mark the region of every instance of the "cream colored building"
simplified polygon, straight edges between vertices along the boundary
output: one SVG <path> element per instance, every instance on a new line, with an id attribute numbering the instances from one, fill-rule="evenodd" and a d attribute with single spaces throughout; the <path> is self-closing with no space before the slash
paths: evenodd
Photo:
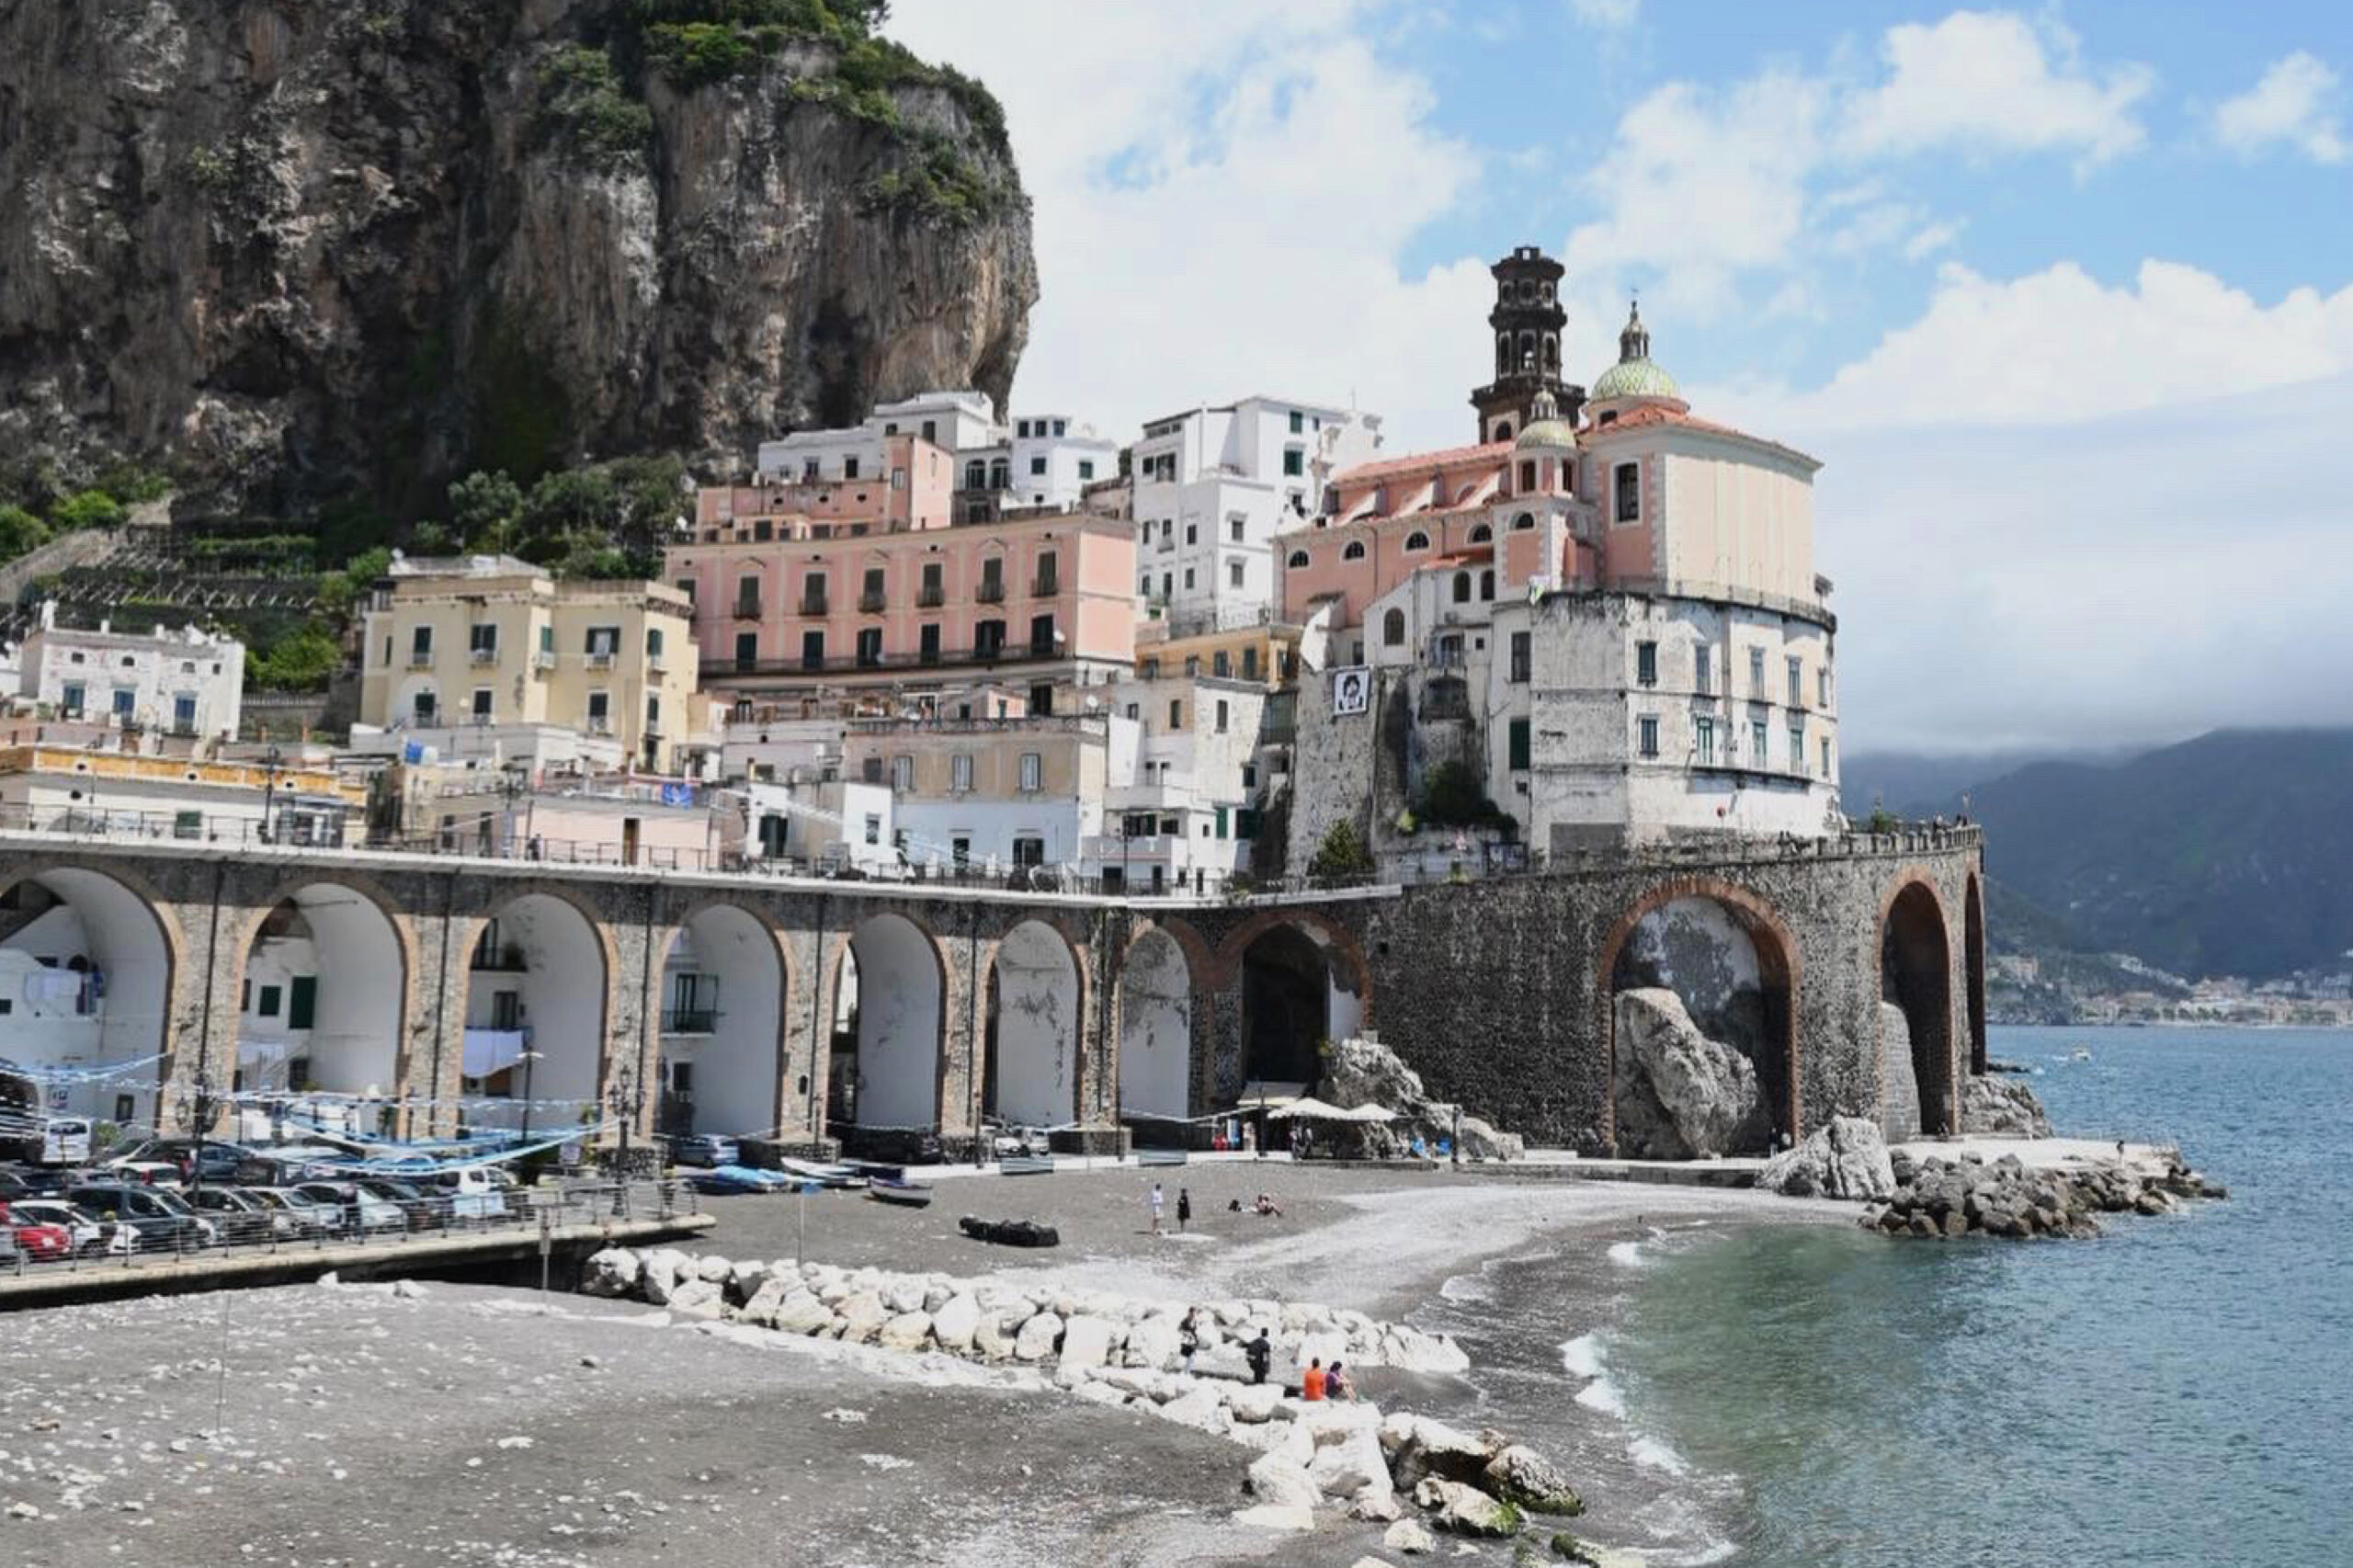
<path id="1" fill-rule="evenodd" d="M 421 733 L 470 725 L 555 724 L 617 740 L 632 765 L 655 772 L 673 771 L 680 745 L 701 728 L 691 600 L 675 588 L 647 582 L 557 581 L 541 569 L 511 557 L 399 560 L 375 586 L 365 616 L 360 722 Z"/>

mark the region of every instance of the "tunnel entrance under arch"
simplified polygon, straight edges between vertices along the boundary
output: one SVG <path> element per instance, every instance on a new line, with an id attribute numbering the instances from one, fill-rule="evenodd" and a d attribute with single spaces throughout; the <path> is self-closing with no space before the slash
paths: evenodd
<path id="1" fill-rule="evenodd" d="M 1969 1032 L 1969 1071 L 1975 1075 L 1988 1073 L 1986 1000 L 1986 938 L 1981 880 L 1973 876 L 1968 880 L 1964 910 L 1964 957 Z"/>
<path id="2" fill-rule="evenodd" d="M 782 961 L 772 929 L 751 913 L 733 904 L 714 903 L 694 912 L 679 927 L 665 958 L 659 1011 L 660 1067 L 656 1128 L 665 1135 L 716 1134 L 741 1137 L 774 1137 L 780 1119 L 781 1030 L 787 985 Z"/>
<path id="3" fill-rule="evenodd" d="M 1756 911 L 1726 900 L 1699 894 L 1668 899 L 1643 912 L 1620 944 L 1609 974 L 1613 1118 L 1618 1151 L 1624 1157 L 1668 1159 L 1762 1153 L 1794 1134 L 1792 960 L 1782 937 Z"/>
<path id="4" fill-rule="evenodd" d="M 1009 1125 L 1051 1129 L 1079 1119 L 1077 1101 L 1081 1028 L 1079 976 L 1068 945 L 1062 935 L 1040 921 L 1024 921 L 999 941 L 987 977 L 983 1097 L 983 1118 Z"/>
<path id="5" fill-rule="evenodd" d="M 608 980 L 603 946 L 586 915 L 572 904 L 551 894 L 532 893 L 507 902 L 483 923 L 469 956 L 461 1065 L 462 1126 L 504 1131 L 544 1142 L 566 1131 L 602 1123 L 605 1114 L 600 1099 Z"/>
<path id="6" fill-rule="evenodd" d="M 1120 977 L 1118 1096 L 1121 1119 L 1131 1127 L 1135 1143 L 1145 1146 L 1180 1146 L 1187 1142 L 1187 1117 L 1191 1113 L 1193 978 L 1182 946 L 1165 930 L 1144 932 L 1128 949 Z"/>
<path id="7" fill-rule="evenodd" d="M 828 1101 L 828 1122 L 851 1133 L 911 1133 L 938 1131 L 943 986 L 938 949 L 930 936 L 904 915 L 872 915 L 856 928 L 839 954 L 835 976 Z"/>
<path id="8" fill-rule="evenodd" d="M 111 1121 L 127 1130 L 149 1130 L 161 1119 L 159 1059 L 167 1048 L 165 1026 L 172 983 L 172 955 L 159 915 L 140 893 L 100 871 L 58 867 L 24 878 L 0 892 L 0 996 L 9 1004 L 0 1017 L 0 1057 L 15 1064 L 42 1107 L 37 1110 Z M 179 1046 L 193 1062 L 198 1040 Z M 226 1067 L 226 1055 L 216 1048 L 216 1070 Z"/>
<path id="9" fill-rule="evenodd" d="M 1242 954 L 1244 1044 L 1241 1080 L 1229 1090 L 1234 1101 L 1246 1101 L 1252 1084 L 1313 1086 L 1323 1074 L 1319 1045 L 1357 1034 L 1362 1018 L 1361 977 L 1324 932 L 1309 925 L 1285 922 L 1271 926 L 1252 939 Z"/>
<path id="10" fill-rule="evenodd" d="M 386 1137 L 395 1131 L 402 1086 L 398 1081 L 406 989 L 406 966 L 400 938 L 389 915 L 365 894 L 341 883 L 319 881 L 298 889 L 270 909 L 244 951 L 238 1005 L 235 1086 L 248 1096 L 249 1116 L 267 1120 L 272 1137 L 307 1129 L 356 1137 Z"/>
<path id="11" fill-rule="evenodd" d="M 1891 1139 L 1957 1131 L 1953 1091 L 1952 1008 L 1949 938 L 1941 906 L 1927 884 L 1910 881 L 1894 897 L 1881 924 L 1880 951 L 1882 1098 L 1882 1130 Z"/>

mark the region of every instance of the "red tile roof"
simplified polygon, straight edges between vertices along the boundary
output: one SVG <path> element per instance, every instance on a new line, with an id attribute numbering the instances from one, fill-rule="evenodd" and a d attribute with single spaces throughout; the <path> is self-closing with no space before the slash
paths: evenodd
<path id="1" fill-rule="evenodd" d="M 1510 440 L 1420 453 L 1358 465 L 1335 475 L 1334 484 L 1343 486 L 1382 479 L 1404 472 L 1425 472 L 1486 460 L 1501 460 L 1514 449 Z"/>

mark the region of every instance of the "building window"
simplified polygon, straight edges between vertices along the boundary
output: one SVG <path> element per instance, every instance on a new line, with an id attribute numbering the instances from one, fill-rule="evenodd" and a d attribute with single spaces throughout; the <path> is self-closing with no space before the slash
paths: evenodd
<path id="1" fill-rule="evenodd" d="M 979 460 L 967 461 L 964 472 L 964 487 L 969 490 L 981 490 L 986 487 L 986 468 L 984 463 Z"/>
<path id="2" fill-rule="evenodd" d="M 1787 706 L 1792 709 L 1801 708 L 1802 701 L 1802 665 L 1800 657 L 1790 656 L 1786 660 L 1787 673 Z"/>
<path id="3" fill-rule="evenodd" d="M 1352 540 L 1343 549 L 1343 562 L 1352 562 L 1364 560 L 1367 549 L 1361 540 Z"/>
<path id="4" fill-rule="evenodd" d="M 1821 778 L 1826 781 L 1833 777 L 1833 757 L 1832 742 L 1825 736 L 1820 743 Z"/>
<path id="5" fill-rule="evenodd" d="M 855 456 L 848 456 L 844 459 L 843 476 L 846 480 L 855 480 L 859 477 L 859 460 Z"/>
<path id="6" fill-rule="evenodd" d="M 1511 770 L 1525 771 L 1530 768 L 1530 721 L 1525 718 L 1517 718 L 1510 721 L 1507 731 L 1507 766 Z"/>
<path id="7" fill-rule="evenodd" d="M 1483 602 L 1491 602 L 1495 599 L 1496 581 L 1495 571 L 1491 568 L 1482 570 L 1480 576 L 1480 597 Z"/>
<path id="8" fill-rule="evenodd" d="M 1530 679 L 1531 647 L 1531 633 L 1525 631 L 1515 631 L 1510 635 L 1509 653 L 1509 681 L 1517 683 L 1525 683 Z"/>
<path id="9" fill-rule="evenodd" d="M 1695 648 L 1694 689 L 1699 695 L 1711 695 L 1712 687 L 1711 649 L 1704 643 Z"/>
<path id="10" fill-rule="evenodd" d="M 1453 603 L 1468 604 L 1472 597 L 1472 579 L 1469 572 L 1457 572 L 1453 577 L 1451 586 Z"/>
<path id="11" fill-rule="evenodd" d="M 1764 718 L 1752 718 L 1750 724 L 1752 752 L 1750 766 L 1758 769 L 1766 767 L 1768 761 L 1768 725 Z"/>
<path id="12" fill-rule="evenodd" d="M 1246 519 L 1241 515 L 1229 516 L 1229 537 L 1232 541 L 1243 543 L 1245 540 L 1245 530 Z"/>
<path id="13" fill-rule="evenodd" d="M 1241 588 L 1245 587 L 1246 578 L 1246 563 L 1239 559 L 1229 562 L 1229 580 L 1231 587 Z"/>
<path id="14" fill-rule="evenodd" d="M 950 760 L 950 790 L 954 793 L 968 793 L 972 790 L 973 759 L 971 754 L 952 754 Z"/>
<path id="15" fill-rule="evenodd" d="M 1183 580 L 1183 585 L 1188 591 L 1193 589 L 1196 585 L 1196 572 L 1194 568 L 1188 567 L 1184 570 Z"/>
<path id="16" fill-rule="evenodd" d="M 478 687 L 473 690 L 472 699 L 472 713 L 477 722 L 487 722 L 493 716 L 493 689 L 488 687 Z"/>
<path id="17" fill-rule="evenodd" d="M 1514 520 L 1512 526 L 1513 531 L 1529 531 L 1535 528 L 1535 520 L 1531 513 L 1520 513 Z"/>
<path id="18" fill-rule="evenodd" d="M 1282 472 L 1285 476 L 1295 477 L 1304 475 L 1304 456 L 1302 448 L 1290 447 L 1283 451 Z"/>
<path id="19" fill-rule="evenodd" d="M 494 662 L 497 653 L 497 627 L 495 623 L 483 623 L 469 626 L 470 653 L 475 662 Z"/>
<path id="20" fill-rule="evenodd" d="M 1172 699 L 1169 705 L 1168 729 L 1173 733 L 1181 731 L 1183 727 L 1183 703 L 1181 699 Z"/>
<path id="21" fill-rule="evenodd" d="M 1230 655 L 1226 650 L 1218 650 L 1212 653 L 1212 674 L 1222 679 L 1230 675 Z"/>
<path id="22" fill-rule="evenodd" d="M 645 729 L 650 733 L 656 734 L 660 733 L 660 722 L 661 717 L 660 699 L 658 696 L 648 696 L 646 702 L 646 711 Z"/>
<path id="23" fill-rule="evenodd" d="M 1818 706 L 1824 710 L 1829 708 L 1831 700 L 1831 673 L 1827 663 L 1817 668 L 1817 684 Z"/>
<path id="24" fill-rule="evenodd" d="M 1429 538 L 1425 532 L 1417 530 L 1406 536 L 1404 548 L 1407 552 L 1423 551 L 1429 549 Z"/>
<path id="25" fill-rule="evenodd" d="M 1658 677 L 1657 643 L 1654 641 L 1643 641 L 1637 643 L 1637 667 L 1636 677 L 1639 684 L 1645 687 L 1656 686 Z"/>
<path id="26" fill-rule="evenodd" d="M 1713 766 L 1717 760 L 1715 726 L 1712 719 L 1702 717 L 1694 720 L 1696 762 L 1700 766 Z"/>
<path id="27" fill-rule="evenodd" d="M 112 711 L 118 718 L 130 719 L 135 711 L 136 693 L 132 688 L 116 687 L 112 693 Z"/>
<path id="28" fill-rule="evenodd" d="M 739 670 L 748 670 L 756 665 L 758 657 L 758 634 L 755 632 L 737 633 L 735 640 L 735 662 Z"/>
<path id="29" fill-rule="evenodd" d="M 1081 459 L 1077 464 L 1077 476 L 1080 481 L 1085 482 L 1093 480 L 1095 476 L 1095 465 L 1092 460 Z"/>
<path id="30" fill-rule="evenodd" d="M 1399 646 L 1404 643 L 1405 636 L 1405 618 L 1401 608 L 1392 607 L 1385 611 L 1383 619 L 1382 640 L 1385 646 Z"/>
<path id="31" fill-rule="evenodd" d="M 1310 565 L 1310 553 L 1302 549 L 1291 551 L 1287 560 L 1287 566 L 1291 569 L 1304 569 Z"/>
<path id="32" fill-rule="evenodd" d="M 1751 695 L 1760 700 L 1765 699 L 1766 681 L 1765 672 L 1766 655 L 1763 648 L 1752 648 L 1749 652 L 1749 680 Z"/>
<path id="33" fill-rule="evenodd" d="M 911 793 L 914 788 L 915 777 L 915 764 L 912 756 L 898 756 L 892 759 L 892 786 L 894 791 L 903 794 Z"/>
<path id="34" fill-rule="evenodd" d="M 413 663 L 424 663 L 431 661 L 433 648 L 433 628 L 429 625 L 418 625 L 413 629 L 412 650 L 411 658 Z"/>
<path id="35" fill-rule="evenodd" d="M 1227 700 L 1220 699 L 1215 703 L 1215 732 L 1219 733 L 1227 733 L 1229 727 L 1229 706 Z"/>
<path id="36" fill-rule="evenodd" d="M 1658 720 L 1654 717 L 1645 716 L 1638 719 L 1638 754 L 1644 758 L 1656 758 L 1659 753 Z"/>
<path id="37" fill-rule="evenodd" d="M 415 693 L 412 699 L 413 721 L 418 727 L 430 727 L 438 719 L 438 701 L 436 693 L 428 689 Z"/>
<path id="38" fill-rule="evenodd" d="M 1632 523 L 1640 520 L 1640 486 L 1639 465 L 1634 463 L 1620 463 L 1614 471 L 1615 499 L 1614 520 L 1619 523 Z"/>
<path id="39" fill-rule="evenodd" d="M 881 820 L 879 814 L 865 814 L 863 821 L 863 842 L 869 846 L 879 846 L 881 842 Z"/>
<path id="40" fill-rule="evenodd" d="M 801 663 L 804 669 L 823 669 L 825 658 L 825 638 L 823 630 L 810 630 L 803 632 L 801 642 Z"/>
<path id="41" fill-rule="evenodd" d="M 1021 754 L 1018 775 L 1020 790 L 1029 793 L 1037 792 L 1042 789 L 1042 760 L 1041 754 L 1032 752 Z"/>
<path id="42" fill-rule="evenodd" d="M 862 628 L 857 634 L 857 660 L 859 666 L 868 668 L 878 667 L 882 662 L 883 633 L 881 628 Z"/>
<path id="43" fill-rule="evenodd" d="M 1242 657 L 1242 676 L 1245 680 L 1256 680 L 1259 674 L 1259 664 L 1258 650 L 1255 644 L 1244 647 Z"/>
<path id="44" fill-rule="evenodd" d="M 649 661 L 658 665 L 663 658 L 665 651 L 665 640 L 663 631 L 656 628 L 648 628 L 646 634 L 646 653 Z"/>
<path id="45" fill-rule="evenodd" d="M 85 687 L 79 683 L 67 683 L 62 687 L 61 707 L 63 715 L 70 718 L 80 716 L 84 710 L 85 699 Z"/>
<path id="46" fill-rule="evenodd" d="M 1492 540 L 1492 527 L 1484 522 L 1474 526 L 1468 536 L 1468 542 L 1474 544 L 1487 543 Z"/>
<path id="47" fill-rule="evenodd" d="M 1533 493 L 1537 487 L 1537 465 L 1533 460 L 1523 460 L 1519 465 L 1519 489 L 1522 494 Z"/>
<path id="48" fill-rule="evenodd" d="M 866 756 L 861 759 L 860 769 L 862 781 L 869 784 L 880 784 L 883 778 L 883 759 L 878 755 Z"/>
<path id="49" fill-rule="evenodd" d="M 591 692 L 587 698 L 586 726 L 590 733 L 599 734 L 609 733 L 609 697 L 607 692 Z"/>
<path id="50" fill-rule="evenodd" d="M 1802 775 L 1806 765 L 1803 725 L 1801 722 L 1790 724 L 1788 729 L 1788 766 L 1790 772 Z"/>
<path id="51" fill-rule="evenodd" d="M 1067 420 L 1058 418 L 1051 421 L 1051 433 L 1054 437 L 1059 438 L 1066 435 Z"/>
<path id="52" fill-rule="evenodd" d="M 1289 432 L 1295 435 L 1303 433 L 1303 412 L 1299 410 L 1290 410 L 1288 415 L 1288 425 Z"/>
<path id="53" fill-rule="evenodd" d="M 283 989 L 279 985 L 265 983 L 259 987 L 259 1000 L 256 1011 L 259 1017 L 274 1018 L 280 1015 Z"/>

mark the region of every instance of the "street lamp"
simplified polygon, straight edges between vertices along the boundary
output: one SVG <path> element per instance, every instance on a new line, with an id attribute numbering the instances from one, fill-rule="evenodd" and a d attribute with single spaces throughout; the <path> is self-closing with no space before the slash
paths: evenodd
<path id="1" fill-rule="evenodd" d="M 517 1054 L 524 1066 L 524 1101 L 520 1131 L 520 1142 L 528 1148 L 529 1142 L 532 1093 L 533 1067 L 542 1053 L 527 1049 Z"/>
<path id="2" fill-rule="evenodd" d="M 272 742 L 265 755 L 266 781 L 261 835 L 264 843 L 274 843 L 273 821 L 275 785 L 282 756 L 279 747 Z"/>
<path id="3" fill-rule="evenodd" d="M 627 1210 L 626 1196 L 630 1166 L 630 1137 L 632 1124 L 642 1106 L 642 1090 L 637 1083 L 632 1067 L 625 1063 L 617 1069 L 608 1088 L 607 1107 L 620 1120 L 620 1137 L 612 1215 L 626 1218 Z"/>

